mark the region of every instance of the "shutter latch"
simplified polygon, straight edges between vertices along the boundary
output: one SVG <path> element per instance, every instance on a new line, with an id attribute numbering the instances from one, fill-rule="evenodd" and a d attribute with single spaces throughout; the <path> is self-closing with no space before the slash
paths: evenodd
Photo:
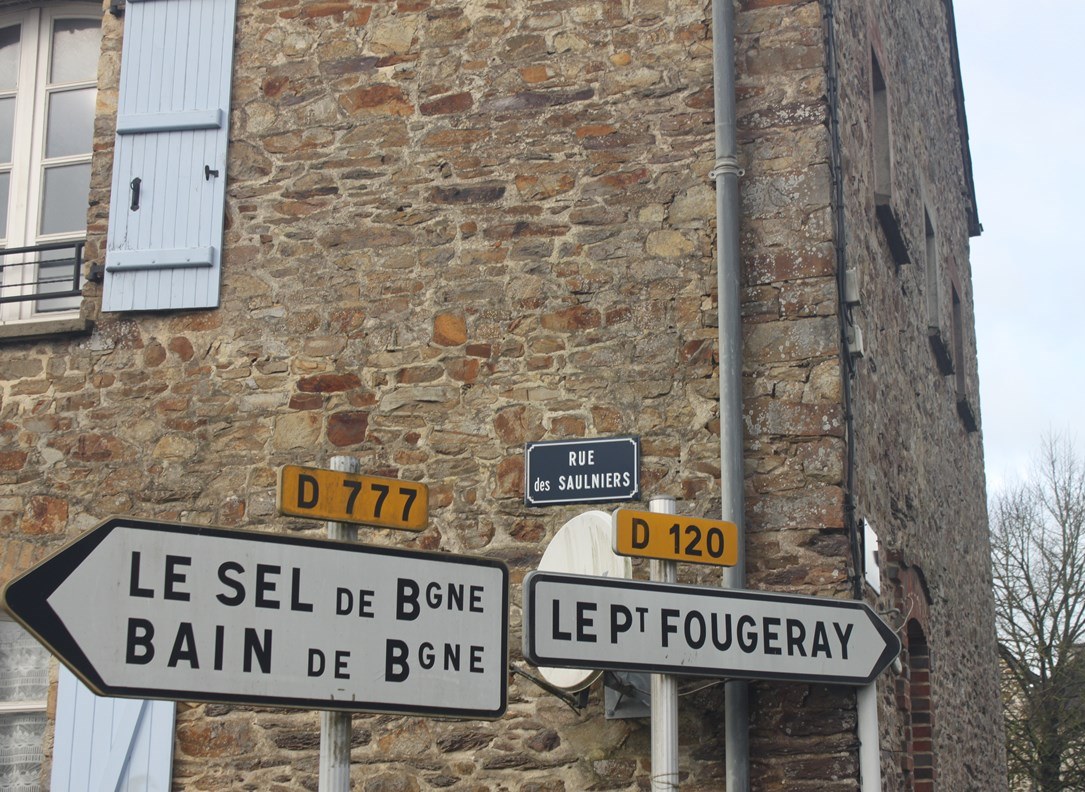
<path id="1" fill-rule="evenodd" d="M 212 170 L 209 165 L 205 165 L 204 171 L 205 173 L 205 180 L 209 181 L 212 176 L 217 178 L 219 175 L 219 169 Z"/>

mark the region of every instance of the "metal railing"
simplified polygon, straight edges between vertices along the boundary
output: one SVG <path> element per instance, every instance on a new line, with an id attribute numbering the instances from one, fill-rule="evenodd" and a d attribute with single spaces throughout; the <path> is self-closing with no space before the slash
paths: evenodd
<path id="1" fill-rule="evenodd" d="M 78 306 L 70 299 L 81 297 L 82 272 L 84 241 L 50 243 L 24 247 L 0 249 L 0 304 L 38 301 L 37 310 L 42 311 L 70 310 Z M 68 251 L 70 255 L 50 255 Z"/>

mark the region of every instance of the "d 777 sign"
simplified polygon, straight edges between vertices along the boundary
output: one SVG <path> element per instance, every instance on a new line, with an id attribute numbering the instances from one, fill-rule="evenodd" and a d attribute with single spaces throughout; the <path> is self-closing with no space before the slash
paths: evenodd
<path id="1" fill-rule="evenodd" d="M 415 531 L 422 531 L 428 524 L 428 489 L 425 484 L 395 479 L 285 464 L 279 471 L 278 504 L 280 514 L 307 518 L 343 522 Z"/>

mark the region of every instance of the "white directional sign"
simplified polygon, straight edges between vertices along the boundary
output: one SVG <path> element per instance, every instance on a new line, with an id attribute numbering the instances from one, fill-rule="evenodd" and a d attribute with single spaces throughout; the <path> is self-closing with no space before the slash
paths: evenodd
<path id="1" fill-rule="evenodd" d="M 496 560 L 124 518 L 111 518 L 7 585 L 3 605 L 95 691 L 104 695 L 474 718 L 498 718 L 505 711 L 507 690 L 508 569 Z"/>
<path id="2" fill-rule="evenodd" d="M 899 654 L 901 643 L 894 631 L 864 603 L 856 601 L 541 572 L 531 572 L 524 580 L 523 654 L 530 662 L 543 666 L 621 670 L 862 685 L 871 682 Z"/>

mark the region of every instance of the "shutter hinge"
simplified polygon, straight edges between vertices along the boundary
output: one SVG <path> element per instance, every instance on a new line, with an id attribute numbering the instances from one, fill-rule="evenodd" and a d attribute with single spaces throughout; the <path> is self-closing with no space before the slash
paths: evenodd
<path id="1" fill-rule="evenodd" d="M 125 0 L 111 0 L 108 10 L 110 14 L 116 17 L 123 16 L 125 9 Z"/>

